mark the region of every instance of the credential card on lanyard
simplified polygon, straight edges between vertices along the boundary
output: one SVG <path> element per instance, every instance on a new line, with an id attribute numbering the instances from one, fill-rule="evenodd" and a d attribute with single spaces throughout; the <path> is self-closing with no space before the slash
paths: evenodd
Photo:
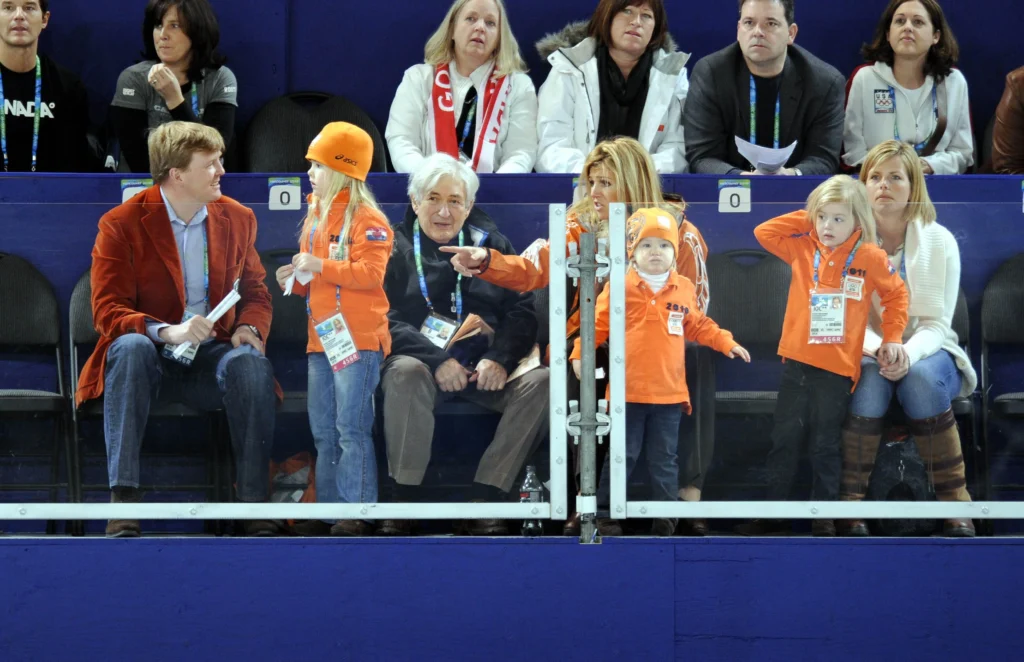
<path id="1" fill-rule="evenodd" d="M 845 337 L 845 312 L 846 298 L 844 293 L 841 289 L 820 288 L 810 292 L 810 315 L 809 344 L 843 344 Z"/>
<path id="2" fill-rule="evenodd" d="M 337 372 L 359 360 L 358 352 L 342 314 L 339 312 L 326 320 L 316 324 L 315 328 L 332 369 Z"/>
<path id="3" fill-rule="evenodd" d="M 454 321 L 431 312 L 424 321 L 420 330 L 422 334 L 436 346 L 444 350 L 459 325 Z"/>

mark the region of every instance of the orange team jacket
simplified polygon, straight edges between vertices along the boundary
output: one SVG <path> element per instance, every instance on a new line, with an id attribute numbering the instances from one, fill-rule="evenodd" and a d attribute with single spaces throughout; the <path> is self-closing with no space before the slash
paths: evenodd
<path id="1" fill-rule="evenodd" d="M 792 276 L 782 334 L 778 352 L 781 357 L 805 363 L 852 379 L 855 385 L 859 379 L 864 337 L 868 323 L 873 293 L 877 292 L 884 308 L 882 319 L 882 334 L 884 343 L 901 343 L 907 321 L 908 294 L 902 280 L 892 268 L 884 251 L 877 245 L 862 243 L 850 267 L 850 275 L 865 279 L 860 300 L 846 297 L 845 343 L 839 344 L 808 344 L 810 325 L 810 291 L 813 287 L 813 276 L 815 248 L 820 251 L 819 287 L 841 289 L 842 273 L 850 253 L 862 233 L 857 229 L 846 242 L 831 250 L 819 241 L 805 210 L 799 210 L 762 223 L 755 230 L 755 236 L 764 248 L 791 265 Z"/>
<path id="2" fill-rule="evenodd" d="M 314 327 L 314 320 L 321 322 L 336 314 L 338 307 L 338 288 L 340 285 L 340 308 L 357 349 L 367 351 L 382 350 L 386 357 L 390 352 L 391 340 L 388 328 L 389 303 L 383 288 L 384 277 L 393 242 L 393 232 L 385 215 L 364 205 L 353 216 L 349 239 L 349 259 L 341 260 L 329 259 L 330 245 L 338 243 L 350 194 L 346 189 L 337 195 L 329 211 L 327 224 L 318 222 L 314 233 L 312 254 L 324 260 L 323 270 L 306 286 L 295 284 L 292 293 L 309 297 L 309 306 L 313 319 L 308 320 L 308 353 L 324 351 Z M 310 252 L 309 233 L 304 231 L 300 239 L 301 252 Z"/>
<path id="3" fill-rule="evenodd" d="M 625 286 L 626 306 L 626 396 L 627 402 L 652 404 L 681 404 L 690 413 L 689 396 L 685 376 L 685 341 L 690 339 L 726 354 L 737 345 L 731 333 L 724 330 L 697 308 L 695 288 L 691 281 L 675 273 L 671 273 L 665 286 L 656 295 L 632 267 L 627 273 Z M 609 336 L 610 290 L 606 288 L 598 298 L 596 305 L 595 345 L 600 346 Z M 670 313 L 682 313 L 683 334 L 674 335 L 669 332 Z M 581 359 L 581 341 L 577 338 L 570 359 Z"/>
<path id="4" fill-rule="evenodd" d="M 548 285 L 550 277 L 548 271 L 550 247 L 547 240 L 538 239 L 519 256 L 505 255 L 491 248 L 489 266 L 478 277 L 493 284 L 516 291 L 526 292 L 542 288 Z M 707 247 L 699 231 L 685 218 L 679 229 L 679 249 L 677 253 L 677 272 L 690 280 L 697 286 L 697 306 L 702 313 L 706 310 L 708 299 L 708 283 L 705 265 Z M 575 243 L 579 246 L 581 235 L 588 230 L 580 224 L 575 214 L 570 214 L 566 221 L 566 244 Z M 580 325 L 578 295 L 576 290 L 566 326 L 566 335 L 570 340 L 577 335 Z"/>

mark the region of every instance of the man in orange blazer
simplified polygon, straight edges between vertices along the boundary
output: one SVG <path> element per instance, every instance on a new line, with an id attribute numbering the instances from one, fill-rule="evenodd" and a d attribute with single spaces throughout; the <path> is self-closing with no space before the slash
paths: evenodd
<path id="1" fill-rule="evenodd" d="M 252 211 L 220 193 L 224 142 L 216 130 L 197 123 L 169 122 L 152 131 L 148 144 L 154 185 L 102 216 L 92 256 L 91 282 L 93 319 L 101 338 L 82 371 L 76 395 L 78 404 L 102 396 L 111 502 L 139 502 L 139 454 L 151 404 L 158 398 L 181 402 L 202 410 L 226 410 L 237 470 L 236 493 L 241 502 L 262 502 L 267 500 L 269 461 L 275 421 L 275 384 L 271 365 L 263 351 L 271 320 L 271 298 L 264 284 L 265 273 L 254 246 L 258 224 Z M 110 520 L 105 531 L 109 537 L 135 537 L 141 534 L 138 520 Z M 204 317 L 236 286 L 241 300 L 214 324 Z M 278 527 L 270 521 L 250 521 L 245 529 L 249 535 L 274 535 Z M 188 341 L 196 351 L 175 359 L 172 347 Z"/>

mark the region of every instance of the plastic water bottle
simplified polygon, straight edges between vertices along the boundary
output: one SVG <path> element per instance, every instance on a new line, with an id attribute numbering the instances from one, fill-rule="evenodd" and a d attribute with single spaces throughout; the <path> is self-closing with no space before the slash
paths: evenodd
<path id="1" fill-rule="evenodd" d="M 531 465 L 526 467 L 526 475 L 520 490 L 521 503 L 540 503 L 544 501 L 543 492 L 543 485 L 536 473 L 535 467 Z M 543 526 L 541 520 L 533 520 L 524 520 L 522 527 L 522 535 L 528 537 L 543 536 Z"/>

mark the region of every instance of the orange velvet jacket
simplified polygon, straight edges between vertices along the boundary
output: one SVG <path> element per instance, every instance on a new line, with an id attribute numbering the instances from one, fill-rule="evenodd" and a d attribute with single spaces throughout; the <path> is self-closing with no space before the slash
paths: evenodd
<path id="1" fill-rule="evenodd" d="M 107 349 L 116 338 L 129 333 L 145 334 L 147 319 L 174 325 L 180 323 L 185 309 L 184 285 L 180 260 L 169 217 L 158 186 L 153 186 L 102 216 L 92 255 L 91 281 L 93 319 L 100 338 L 94 351 L 82 369 L 75 400 L 80 404 L 103 394 Z M 253 212 L 230 198 L 223 197 L 208 206 L 207 232 L 209 257 L 209 298 L 213 306 L 220 302 L 239 278 L 241 301 L 215 324 L 214 330 L 217 341 L 229 341 L 237 326 L 251 324 L 257 328 L 264 340 L 268 338 L 272 315 L 271 298 L 264 283 L 265 273 L 255 248 L 257 222 Z"/>

